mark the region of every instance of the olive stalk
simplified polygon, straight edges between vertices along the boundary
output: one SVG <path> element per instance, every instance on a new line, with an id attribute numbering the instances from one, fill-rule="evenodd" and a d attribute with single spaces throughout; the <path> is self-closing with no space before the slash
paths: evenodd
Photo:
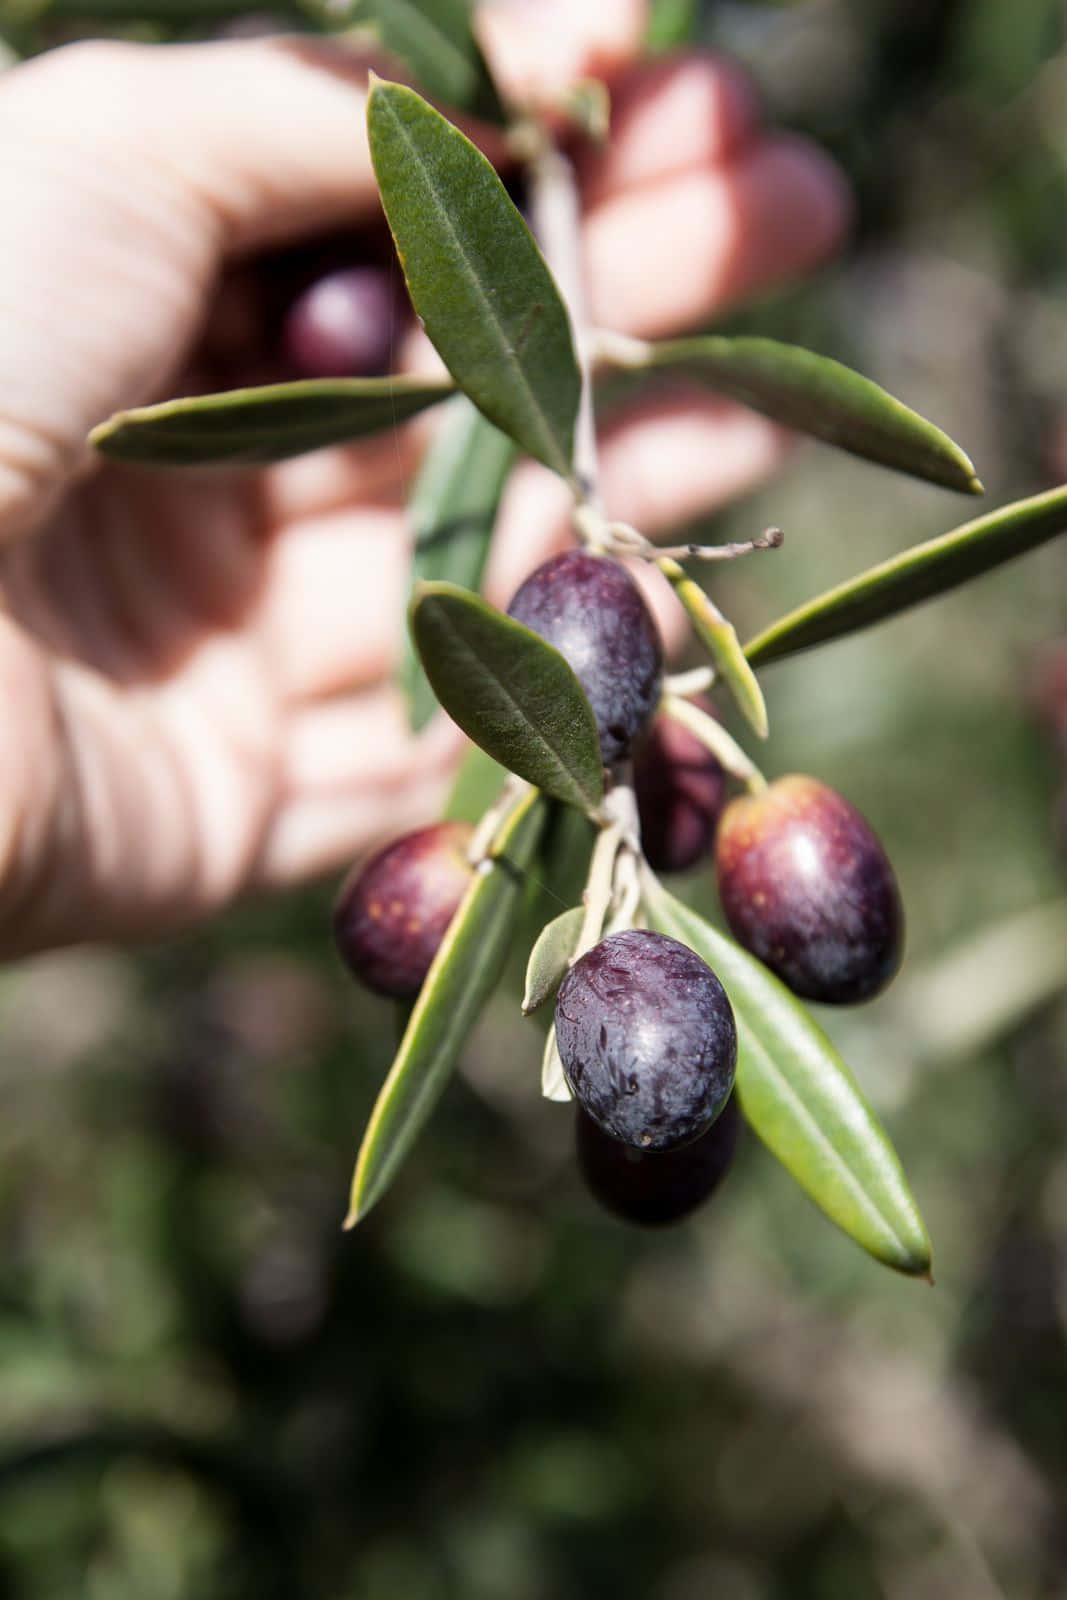
<path id="1" fill-rule="evenodd" d="M 758 793 L 767 788 L 767 782 L 761 771 L 722 725 L 699 707 L 676 693 L 666 692 L 661 702 L 661 709 L 693 733 L 715 756 L 725 770 L 744 784 L 753 793 Z"/>

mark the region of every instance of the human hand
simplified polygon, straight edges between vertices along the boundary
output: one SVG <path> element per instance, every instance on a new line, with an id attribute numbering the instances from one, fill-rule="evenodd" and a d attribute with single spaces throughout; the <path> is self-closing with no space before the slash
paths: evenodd
<path id="1" fill-rule="evenodd" d="M 458 750 L 445 719 L 413 738 L 389 681 L 399 649 L 409 549 L 402 504 L 420 431 L 297 459 L 261 473 L 196 477 L 128 471 L 90 461 L 83 440 L 112 411 L 172 393 L 196 351 L 224 265 L 267 247 L 375 215 L 377 203 L 361 115 L 364 87 L 331 50 L 328 71 L 307 43 L 277 39 L 162 48 L 95 43 L 64 48 L 0 76 L 0 305 L 7 315 L 0 357 L 0 693 L 5 737 L 0 772 L 0 950 L 9 954 L 86 939 L 138 937 L 186 924 L 249 888 L 283 886 L 338 867 L 385 836 L 425 821 L 441 803 Z M 613 78 L 615 142 L 584 165 L 585 251 L 594 320 L 637 336 L 670 332 L 812 264 L 838 242 L 848 209 L 837 173 L 815 149 L 761 130 L 752 97 L 733 71 L 705 57 L 636 66 L 644 9 L 634 0 L 547 0 L 498 12 L 487 32 L 500 76 L 546 94 L 591 71 Z M 786 448 L 780 431 L 728 402 L 689 395 L 617 418 L 601 441 L 605 500 L 650 533 L 712 506 L 765 474 Z M 498 601 L 565 536 L 565 509 L 552 476 L 531 465 L 509 489 L 489 584 Z"/>

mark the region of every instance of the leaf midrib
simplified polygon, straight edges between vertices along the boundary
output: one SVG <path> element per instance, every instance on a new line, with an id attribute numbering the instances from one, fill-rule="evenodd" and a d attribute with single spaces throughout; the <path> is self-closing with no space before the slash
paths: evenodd
<path id="1" fill-rule="evenodd" d="M 835 586 L 773 623 L 749 640 L 744 647 L 746 656 L 769 660 L 779 657 L 774 645 L 799 640 L 796 648 L 807 648 L 888 620 L 953 588 L 983 576 L 1007 562 L 1067 532 L 1067 490 L 1052 490 L 1037 499 L 1036 513 L 1028 529 L 1026 517 L 1019 519 L 1022 531 L 1019 548 L 1001 551 L 996 559 L 947 584 L 940 581 L 967 559 L 968 552 L 980 552 L 989 544 L 1010 543 L 1016 519 L 1009 514 L 1018 506 L 995 512 L 900 552 Z M 817 633 L 820 623 L 831 623 L 859 607 L 861 620 L 826 635 Z M 897 603 L 869 617 L 863 608 L 886 593 Z M 909 580 L 919 578 L 928 573 L 933 585 L 915 596 Z M 805 632 L 814 628 L 816 633 L 805 643 Z"/>
<path id="2" fill-rule="evenodd" d="M 541 748 L 549 755 L 559 772 L 571 782 L 572 790 L 585 806 L 595 806 L 598 798 L 587 793 L 585 784 L 557 750 L 530 721 L 528 715 L 500 676 L 497 666 L 481 654 L 449 617 L 446 605 L 438 604 L 436 608 L 438 618 L 450 635 L 490 677 L 500 691 L 506 703 L 521 719 Z"/>
<path id="3" fill-rule="evenodd" d="M 835 1171 L 846 1178 L 846 1187 L 864 1215 L 880 1226 L 880 1231 L 894 1243 L 902 1259 L 914 1260 L 914 1252 L 882 1212 L 847 1162 L 843 1159 L 831 1140 L 775 1061 L 757 1030 L 742 1012 L 742 1025 L 749 1042 L 749 1049 L 754 1047 L 764 1065 L 764 1071 L 774 1084 L 774 1092 L 789 1103 L 800 1120 L 822 1150 L 829 1153 Z M 744 1099 L 743 1083 L 739 1091 Z"/>
<path id="4" fill-rule="evenodd" d="M 903 463 L 921 468 L 924 462 L 951 469 L 950 487 L 961 487 L 974 480 L 974 466 L 967 455 L 944 430 L 864 375 L 831 357 L 783 345 L 791 361 L 810 357 L 815 364 L 826 367 L 861 388 L 859 405 L 883 408 L 892 413 L 902 432 L 894 433 L 886 419 L 848 412 L 839 425 L 826 419 L 822 436 L 830 443 L 852 442 L 865 447 L 864 453 L 874 456 L 883 441 L 899 452 L 894 460 L 883 452 L 875 457 L 891 467 Z M 702 339 L 666 341 L 652 364 L 658 366 L 703 364 L 707 369 L 709 386 L 721 388 L 758 409 L 781 393 L 796 415 L 806 396 L 803 386 L 797 387 L 793 373 L 779 387 L 760 370 L 738 371 L 730 356 L 756 363 L 762 354 L 770 355 L 779 342 L 755 339 L 729 340 L 722 336 L 708 336 Z M 823 403 L 834 404 L 834 397 L 822 393 Z M 815 432 L 801 421 L 795 424 L 804 431 Z"/>
<path id="5" fill-rule="evenodd" d="M 536 420 L 538 433 L 548 446 L 546 453 L 564 478 L 571 476 L 571 465 L 559 449 L 551 424 L 527 378 L 521 363 L 506 337 L 491 298 L 486 294 L 465 246 L 455 227 L 437 186 L 408 131 L 390 102 L 385 99 L 384 104 L 397 132 L 423 174 L 423 180 L 444 222 L 444 227 L 469 273 L 477 301 L 483 308 L 487 320 L 498 336 L 497 342 L 503 351 L 505 364 L 515 376 Z M 451 130 L 449 137 L 464 137 L 456 130 Z M 383 91 L 377 88 L 373 93 L 380 96 Z"/>
<path id="6" fill-rule="evenodd" d="M 755 1048 L 778 1092 L 782 1092 L 792 1107 L 799 1109 L 801 1119 L 806 1128 L 814 1132 L 816 1142 L 822 1150 L 829 1152 L 835 1170 L 846 1177 L 848 1190 L 859 1200 L 862 1213 L 880 1224 L 881 1231 L 894 1242 L 902 1258 L 911 1261 L 915 1259 L 915 1253 L 868 1194 L 852 1168 L 843 1159 L 825 1132 L 774 1060 L 758 1030 L 748 1018 L 743 1007 L 739 1007 L 741 1023 L 745 1033 Z M 689 931 L 685 922 L 661 902 L 657 907 L 657 915 L 673 923 L 677 934 L 686 935 Z M 743 1101 L 744 1089 L 741 1084 L 740 1089 Z"/>

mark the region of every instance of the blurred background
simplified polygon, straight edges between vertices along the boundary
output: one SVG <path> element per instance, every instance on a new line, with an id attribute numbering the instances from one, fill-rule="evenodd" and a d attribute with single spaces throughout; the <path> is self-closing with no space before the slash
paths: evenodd
<path id="1" fill-rule="evenodd" d="M 894 1277 L 835 1232 L 751 1136 L 721 1192 L 687 1225 L 643 1234 L 601 1213 L 576 1175 L 570 1112 L 538 1098 L 539 1032 L 518 1018 L 514 973 L 483 1022 L 428 1131 L 388 1197 L 354 1235 L 340 1234 L 352 1159 L 395 1041 L 393 1011 L 348 984 L 328 937 L 332 887 L 241 909 L 191 936 L 133 954 L 91 949 L 33 959 L 0 975 L 0 1596 L 134 1600 L 307 1596 L 314 1600 L 575 1600 L 609 1594 L 651 1600 L 1037 1600 L 1067 1594 L 1067 871 L 1067 554 L 1062 540 L 896 622 L 767 670 L 770 773 L 807 770 L 845 792 L 873 821 L 900 874 L 910 934 L 904 975 L 863 1011 L 823 1016 L 895 1138 L 934 1240 L 936 1287 Z M 1067 34 L 1062 0 L 809 0 L 689 8 L 695 31 L 748 64 L 775 119 L 810 132 L 838 156 L 857 190 L 859 219 L 848 255 L 812 285 L 753 307 L 727 325 L 796 340 L 856 365 L 946 428 L 972 454 L 994 506 L 1067 479 Z M 724 539 L 780 523 L 786 549 L 730 571 L 715 592 L 744 635 L 834 581 L 977 513 L 974 504 L 807 443 L 775 483 L 715 521 Z M 198 37 L 242 10 L 221 0 L 2 0 L 0 22 L 14 53 L 91 31 Z"/>

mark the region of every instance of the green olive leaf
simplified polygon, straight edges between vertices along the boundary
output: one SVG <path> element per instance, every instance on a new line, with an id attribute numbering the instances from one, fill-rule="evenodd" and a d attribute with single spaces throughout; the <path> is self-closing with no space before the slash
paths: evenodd
<path id="1" fill-rule="evenodd" d="M 364 379 L 318 379 L 249 388 L 174 400 L 117 413 L 93 430 L 88 441 L 109 459 L 155 467 L 189 467 L 220 464 L 251 465 L 270 463 L 391 428 L 453 394 L 451 382 L 404 377 Z"/>
<path id="2" fill-rule="evenodd" d="M 503 123 L 505 113 L 472 29 L 468 0 L 352 0 L 344 21 L 372 33 L 390 55 L 406 66 L 426 93 L 452 107 L 488 121 Z M 328 0 L 322 2 L 328 15 Z"/>
<path id="3" fill-rule="evenodd" d="M 421 584 L 411 606 L 411 626 L 415 645 L 432 689 L 448 714 L 491 758 L 553 797 L 590 812 L 599 805 L 603 791 L 603 768 L 593 713 L 574 673 L 561 654 L 529 628 L 492 608 L 475 595 L 450 583 Z"/>
<path id="4" fill-rule="evenodd" d="M 413 591 L 421 581 L 447 580 L 472 590 L 479 589 L 502 493 L 517 453 L 514 442 L 494 426 L 461 394 L 448 401 L 447 418 L 422 462 L 408 505 L 414 532 Z M 411 724 L 416 731 L 425 726 L 438 706 L 409 637 L 400 677 L 409 699 Z"/>
<path id="5" fill-rule="evenodd" d="M 536 792 L 527 792 L 504 821 L 489 852 L 490 866 L 476 873 L 439 948 L 411 1014 L 397 1054 L 377 1100 L 363 1138 L 354 1173 L 346 1229 L 360 1221 L 385 1192 L 436 1104 L 467 1036 L 494 987 L 507 955 L 523 894 L 527 869 L 534 856 L 549 806 Z"/>
<path id="6" fill-rule="evenodd" d="M 967 455 L 940 429 L 867 378 L 840 363 L 799 347 L 765 338 L 712 335 L 647 344 L 620 340 L 617 351 L 608 339 L 603 351 L 606 362 L 632 370 L 661 369 L 683 373 L 791 428 L 878 463 L 961 492 L 982 493 L 982 486 Z"/>
<path id="7" fill-rule="evenodd" d="M 742 648 L 734 627 L 722 614 L 704 591 L 673 558 L 663 557 L 656 563 L 671 584 L 688 615 L 694 632 L 710 653 L 719 677 L 727 684 L 741 713 L 759 738 L 766 738 L 769 727 L 765 701 L 757 678 Z"/>
<path id="8" fill-rule="evenodd" d="M 1067 532 L 1067 487 L 1060 487 L 1028 499 L 1014 502 L 937 538 L 915 546 L 815 598 L 770 625 L 747 643 L 744 650 L 750 662 L 769 662 L 861 630 L 952 589 Z"/>
<path id="9" fill-rule="evenodd" d="M 571 958 L 577 946 L 585 915 L 584 907 L 578 906 L 568 909 L 545 925 L 532 948 L 526 971 L 525 989 L 521 1007 L 524 1014 L 529 1015 L 555 994 L 566 973 Z"/>
<path id="10" fill-rule="evenodd" d="M 893 1147 L 835 1047 L 789 990 L 759 962 L 662 888 L 649 874 L 645 903 L 652 927 L 692 947 L 718 973 L 734 1008 L 738 1031 L 737 1088 L 746 1119 L 815 1203 L 841 1228 L 880 1261 L 906 1274 L 929 1275 L 931 1259 L 927 1232 Z"/>
<path id="11" fill-rule="evenodd" d="M 409 88 L 373 79 L 368 102 L 368 127 L 371 153 L 383 204 L 415 309 L 455 381 L 487 417 L 529 453 L 574 484 L 573 449 L 580 379 L 568 313 L 537 245 L 490 163 L 463 134 Z"/>

